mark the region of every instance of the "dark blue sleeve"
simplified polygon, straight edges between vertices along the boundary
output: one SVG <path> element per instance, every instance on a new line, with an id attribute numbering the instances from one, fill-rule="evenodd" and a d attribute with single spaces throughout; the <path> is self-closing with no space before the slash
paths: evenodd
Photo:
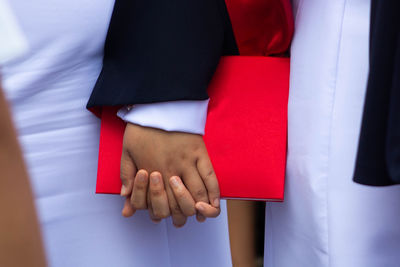
<path id="1" fill-rule="evenodd" d="M 238 54 L 224 0 L 117 0 L 113 12 L 106 41 L 103 68 L 88 103 L 88 108 L 99 106 L 108 106 L 180 100 L 203 100 L 208 98 L 206 90 L 209 82 L 216 68 L 222 54 Z"/>
<path id="2" fill-rule="evenodd" d="M 398 13 L 400 9 L 400 0 L 372 0 L 371 13 L 370 48 L 370 70 L 365 103 L 354 177 L 354 181 L 362 184 L 378 186 L 382 186 L 400 184 L 400 17 Z"/>

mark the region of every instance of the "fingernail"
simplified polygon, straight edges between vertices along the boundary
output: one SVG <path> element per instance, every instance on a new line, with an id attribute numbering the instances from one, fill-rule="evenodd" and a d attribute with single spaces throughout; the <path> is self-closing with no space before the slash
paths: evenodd
<path id="1" fill-rule="evenodd" d="M 120 194 L 121 196 L 125 196 L 127 194 L 128 188 L 124 185 L 122 185 Z"/>
<path id="2" fill-rule="evenodd" d="M 198 206 L 197 204 L 197 209 L 201 211 L 204 211 L 205 209 L 203 205 L 204 204 L 199 204 Z"/>
<path id="3" fill-rule="evenodd" d="M 158 184 L 160 181 L 160 177 L 157 175 L 152 175 L 151 178 L 153 184 Z"/>
<path id="4" fill-rule="evenodd" d="M 215 198 L 217 199 L 214 199 L 213 203 L 214 207 L 218 208 L 220 204 L 220 202 L 219 198 Z"/>
<path id="5" fill-rule="evenodd" d="M 178 177 L 172 177 L 170 181 L 171 181 L 171 183 L 174 188 L 178 188 L 179 186 L 179 182 L 177 178 Z"/>
<path id="6" fill-rule="evenodd" d="M 138 181 L 140 182 L 144 182 L 145 180 L 145 174 L 143 172 L 139 172 L 138 175 Z"/>

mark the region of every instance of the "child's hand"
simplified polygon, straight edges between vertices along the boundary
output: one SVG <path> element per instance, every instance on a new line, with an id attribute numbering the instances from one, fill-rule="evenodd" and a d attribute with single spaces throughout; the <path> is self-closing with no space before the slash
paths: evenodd
<path id="1" fill-rule="evenodd" d="M 127 207 L 127 201 L 124 209 L 128 215 L 136 209 L 148 208 L 153 214 L 153 219 L 157 220 L 167 217 L 171 214 L 175 226 L 181 226 L 185 224 L 187 216 L 192 216 L 197 212 L 194 205 L 196 201 L 196 208 L 202 215 L 198 214 L 198 218 L 201 222 L 207 217 L 217 217 L 220 211 L 219 204 L 219 190 L 218 183 L 201 136 L 192 134 L 172 132 L 166 132 L 161 130 L 128 124 L 125 131 L 122 157 L 121 162 L 121 178 L 123 185 L 120 195 L 127 196 L 131 195 L 130 203 L 132 208 Z M 157 171 L 161 173 L 152 173 L 149 180 L 145 171 L 140 171 L 135 175 L 138 168 L 152 172 Z M 168 200 L 168 210 L 165 204 Z"/>

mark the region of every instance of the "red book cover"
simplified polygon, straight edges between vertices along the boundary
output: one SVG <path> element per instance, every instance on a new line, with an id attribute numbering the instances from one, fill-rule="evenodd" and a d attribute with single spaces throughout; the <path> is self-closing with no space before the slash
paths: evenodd
<path id="1" fill-rule="evenodd" d="M 231 199 L 248 199 L 272 201 L 282 201 L 284 193 L 284 183 L 286 159 L 287 129 L 287 109 L 289 86 L 289 59 L 277 57 L 247 56 L 227 56 L 222 58 L 208 89 L 210 100 L 204 139 L 220 185 L 221 197 Z M 101 120 L 101 130 L 96 193 L 120 194 L 121 185 L 119 177 L 123 135 L 125 123 L 116 116 L 117 108 L 113 107 L 106 107 L 102 109 Z"/>

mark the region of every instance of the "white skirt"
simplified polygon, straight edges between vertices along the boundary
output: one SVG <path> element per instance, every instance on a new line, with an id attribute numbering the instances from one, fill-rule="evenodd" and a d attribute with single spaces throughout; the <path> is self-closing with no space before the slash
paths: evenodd
<path id="1" fill-rule="evenodd" d="M 266 226 L 265 267 L 369 267 L 400 266 L 400 208 L 400 186 L 379 188 L 360 185 L 352 182 L 368 71 L 368 57 L 370 0 L 297 0 L 294 4 L 296 27 L 291 53 L 291 72 L 289 110 L 287 177 L 284 203 L 267 204 Z"/>

